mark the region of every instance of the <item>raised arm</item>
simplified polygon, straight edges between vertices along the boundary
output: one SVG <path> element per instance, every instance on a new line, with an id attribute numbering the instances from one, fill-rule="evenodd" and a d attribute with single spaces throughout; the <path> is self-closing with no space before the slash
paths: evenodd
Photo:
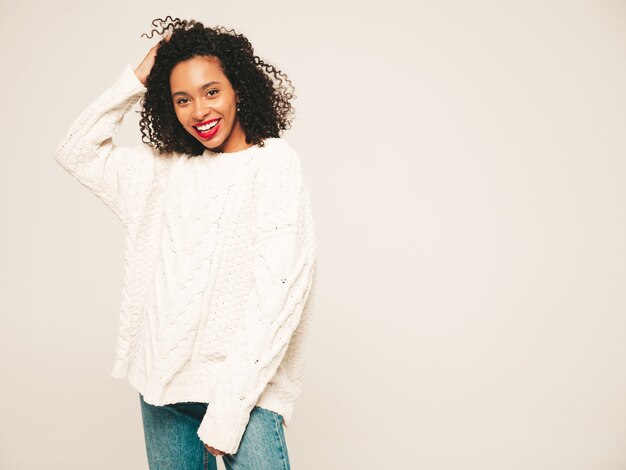
<path id="1" fill-rule="evenodd" d="M 146 89 L 135 74 L 131 65 L 127 64 L 118 79 L 84 110 L 72 124 L 55 149 L 55 159 L 66 171 L 84 185 L 117 215 L 125 225 L 128 217 L 127 204 L 132 190 L 135 173 L 142 159 L 153 158 L 152 148 L 145 144 L 128 147 L 115 146 L 112 139 L 121 124 L 124 115 L 142 96 Z"/>
<path id="2" fill-rule="evenodd" d="M 316 259 L 315 235 L 308 191 L 304 182 L 298 155 L 292 150 L 281 155 L 275 156 L 260 169 L 255 182 L 257 228 L 255 237 L 253 271 L 254 284 L 235 337 L 221 373 L 214 399 L 210 402 L 197 434 L 205 444 L 229 454 L 236 453 L 253 409 L 261 394 L 281 363 L 300 318 L 311 289 Z"/>
<path id="3" fill-rule="evenodd" d="M 113 145 L 113 137 L 121 124 L 124 116 L 146 91 L 145 83 L 155 60 L 156 53 L 161 42 L 152 47 L 135 71 L 128 63 L 115 82 L 96 99 L 77 117 L 55 149 L 55 159 L 65 170 L 85 186 L 116 214 L 125 225 L 128 221 L 136 173 L 143 163 L 154 158 L 155 154 L 153 148 L 144 143 L 130 147 Z"/>

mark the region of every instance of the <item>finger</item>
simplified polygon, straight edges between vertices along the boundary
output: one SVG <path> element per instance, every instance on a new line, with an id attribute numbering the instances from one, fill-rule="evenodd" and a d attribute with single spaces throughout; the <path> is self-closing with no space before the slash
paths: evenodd
<path id="1" fill-rule="evenodd" d="M 168 42 L 171 36 L 172 35 L 167 35 L 155 45 L 158 49 L 163 42 L 164 41 Z"/>

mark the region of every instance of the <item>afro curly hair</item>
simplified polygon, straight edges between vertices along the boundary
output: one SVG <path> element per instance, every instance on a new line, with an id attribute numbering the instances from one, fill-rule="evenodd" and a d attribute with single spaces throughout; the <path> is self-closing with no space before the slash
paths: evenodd
<path id="1" fill-rule="evenodd" d="M 143 141 L 162 153 L 178 152 L 194 156 L 201 155 L 206 149 L 200 142 L 187 132 L 177 118 L 172 101 L 169 80 L 172 70 L 178 63 L 196 56 L 208 56 L 217 60 L 221 69 L 230 82 L 239 99 L 238 119 L 246 135 L 246 143 L 264 147 L 263 139 L 270 137 L 279 137 L 280 132 L 290 128 L 295 113 L 290 100 L 296 97 L 292 83 L 284 73 L 255 55 L 252 45 L 245 36 L 222 26 L 206 27 L 199 21 L 167 17 L 163 20 L 159 18 L 152 21 L 153 28 L 149 37 L 144 33 L 146 37 L 152 38 L 154 31 L 161 35 L 170 34 L 169 40 L 162 39 L 146 84 L 147 90 L 142 99 L 140 127 Z"/>

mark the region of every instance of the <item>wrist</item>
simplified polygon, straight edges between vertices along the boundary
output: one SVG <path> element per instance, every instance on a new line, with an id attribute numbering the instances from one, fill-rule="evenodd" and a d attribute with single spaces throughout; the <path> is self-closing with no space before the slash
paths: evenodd
<path id="1" fill-rule="evenodd" d="M 145 77 L 136 71 L 138 70 L 134 70 L 134 73 L 138 80 L 145 86 L 146 84 L 146 77 Z"/>

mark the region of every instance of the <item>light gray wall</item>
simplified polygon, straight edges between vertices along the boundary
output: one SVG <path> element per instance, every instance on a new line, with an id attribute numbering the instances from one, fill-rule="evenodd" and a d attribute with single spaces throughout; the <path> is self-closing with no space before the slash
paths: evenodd
<path id="1" fill-rule="evenodd" d="M 136 66 L 156 40 L 140 38 L 155 17 L 170 15 L 233 27 L 251 40 L 257 53 L 286 72 L 296 86 L 296 122 L 284 137 L 300 152 L 311 194 L 319 238 L 318 295 L 303 392 L 286 435 L 293 469 L 566 470 L 617 469 L 626 467 L 626 185 L 626 4 L 622 1 L 346 1 L 180 2 L 162 1 L 1 1 L 0 8 L 3 169 L 0 173 L 0 201 L 3 217 L 0 243 L 2 395 L 0 402 L 0 467 L 8 469 L 146 469 L 138 396 L 128 383 L 110 378 L 122 283 L 123 229 L 113 214 L 55 163 L 52 150 L 78 113 L 112 83 L 128 62 Z M 139 142 L 138 116 L 130 113 L 116 142 Z"/>

